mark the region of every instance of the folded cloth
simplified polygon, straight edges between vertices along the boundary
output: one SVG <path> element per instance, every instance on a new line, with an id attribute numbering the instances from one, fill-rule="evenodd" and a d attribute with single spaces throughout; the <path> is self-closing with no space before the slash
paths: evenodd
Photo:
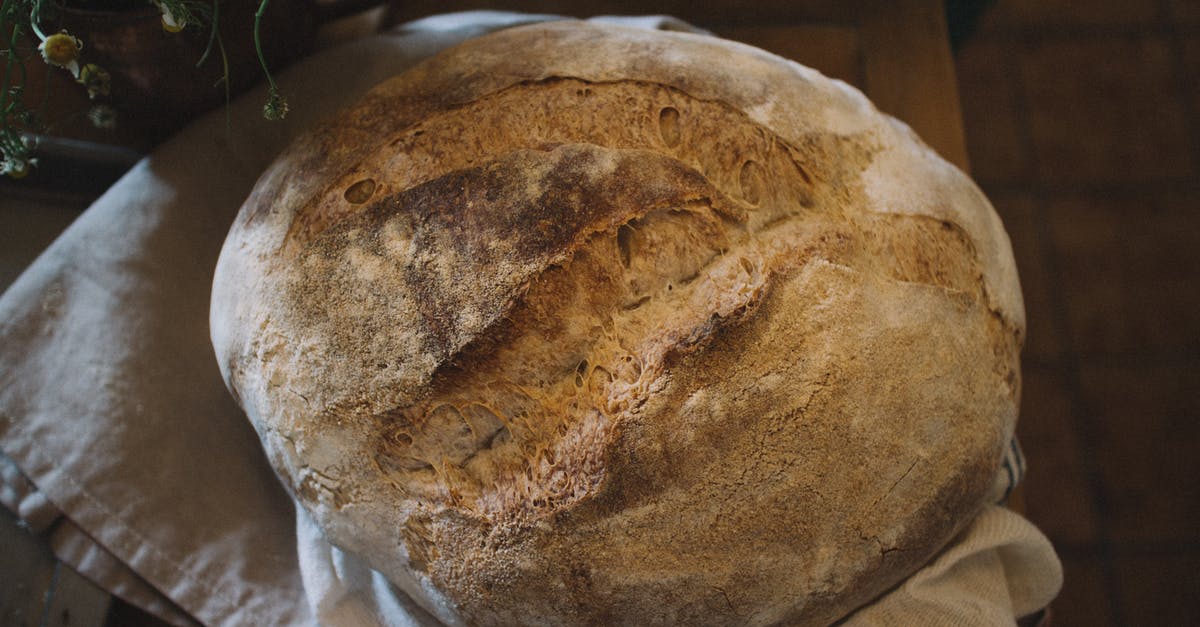
<path id="1" fill-rule="evenodd" d="M 30 531 L 44 537 L 57 558 L 107 591 L 128 601 L 161 618 L 169 624 L 187 627 L 197 625 L 196 621 L 143 579 L 127 565 L 112 554 L 50 502 L 7 456 L 0 455 L 0 503 L 16 514 L 23 525 Z"/>
<path id="2" fill-rule="evenodd" d="M 268 465 L 254 433 L 224 387 L 209 342 L 207 319 L 212 272 L 226 231 L 257 178 L 292 138 L 378 83 L 447 46 L 498 28 L 556 17 L 478 12 L 431 18 L 315 55 L 280 76 L 277 83 L 293 104 L 287 120 L 273 125 L 261 120 L 262 89 L 196 122 L 137 164 L 56 240 L 0 298 L 0 500 L 35 528 L 52 530 L 51 544 L 59 558 L 114 593 L 174 624 L 355 625 L 433 625 L 437 622 L 358 559 L 331 546 L 304 512 L 295 508 Z M 1054 596 L 1061 576 L 1052 548 L 1034 528 L 1012 513 L 991 507 L 931 566 L 848 621 L 853 624 L 892 622 L 907 614 L 968 620 L 967 608 L 986 608 L 969 616 L 1008 618 L 1039 608 Z M 689 29 L 676 19 L 652 18 L 602 18 L 650 28 Z"/>
<path id="3" fill-rule="evenodd" d="M 842 624 L 849 627 L 880 627 L 898 625 L 920 625 L 924 627 L 984 627 L 1015 624 L 1016 619 L 1031 615 L 1046 607 L 1058 593 L 1062 583 L 1061 566 L 1048 539 L 1030 523 L 1012 511 L 996 505 L 988 505 L 965 531 L 931 562 L 887 594 L 852 614 Z"/>

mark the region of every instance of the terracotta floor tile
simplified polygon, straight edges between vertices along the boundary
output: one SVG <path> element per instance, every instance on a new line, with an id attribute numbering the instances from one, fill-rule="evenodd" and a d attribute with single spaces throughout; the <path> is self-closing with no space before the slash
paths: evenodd
<path id="1" fill-rule="evenodd" d="M 1079 39 L 1052 39 L 1023 43 L 1017 55 L 1040 181 L 1050 184 L 1124 182 L 1170 178 L 1185 179 L 1195 173 L 1190 135 L 1180 130 L 1188 128 L 1187 112 L 1177 86 L 1172 58 L 1167 41 L 1157 37 L 1108 37 Z"/>
<path id="2" fill-rule="evenodd" d="M 1200 35 L 1192 35 L 1181 38 L 1182 60 L 1185 79 L 1190 87 L 1187 91 L 1190 95 L 1193 114 L 1200 113 L 1200 90 L 1194 87 L 1200 83 Z M 1200 120 L 1192 119 L 1194 133 L 1198 130 L 1194 125 L 1200 125 Z M 1200 2 L 1197 3 L 1197 22 L 1200 23 Z"/>
<path id="3" fill-rule="evenodd" d="M 1153 0 L 1104 0 L 1081 3 L 1070 0 L 999 0 L 985 17 L 984 24 L 986 28 L 1088 26 L 1142 25 L 1153 22 L 1158 15 L 1158 4 Z"/>
<path id="4" fill-rule="evenodd" d="M 1045 219 L 1041 206 L 1032 195 L 1025 193 L 989 193 L 989 198 L 1003 221 L 1013 249 L 1024 298 L 1026 314 L 1026 338 L 1023 352 L 1024 358 L 1044 362 L 1052 360 L 1062 353 L 1062 344 L 1056 322 L 1054 289 L 1045 262 L 1047 249 L 1041 235 L 1042 227 L 1038 222 Z"/>
<path id="5" fill-rule="evenodd" d="M 1080 371 L 1086 409 L 1094 412 L 1095 431 L 1088 434 L 1102 474 L 1107 536 L 1114 542 L 1171 543 L 1189 542 L 1194 545 L 1200 538 L 1200 423 L 1200 399 L 1195 392 L 1200 389 L 1200 359 L 1188 362 L 1137 366 L 1084 366 Z"/>
<path id="6" fill-rule="evenodd" d="M 956 64 L 964 126 L 973 177 L 984 183 L 1026 181 L 1030 174 L 1030 161 L 1022 140 L 1023 134 L 1019 126 L 1017 102 L 1009 71 L 1010 43 L 986 39 L 979 39 L 968 43 L 957 53 Z"/>
<path id="7" fill-rule="evenodd" d="M 1168 0 L 1169 14 L 1173 22 L 1179 25 L 1194 25 L 1200 23 L 1200 3 L 1195 0 Z"/>
<path id="8" fill-rule="evenodd" d="M 1113 618 L 1105 587 L 1100 559 L 1089 556 L 1067 556 L 1062 559 L 1064 571 L 1064 583 L 1062 591 L 1051 605 L 1052 616 L 1050 624 L 1054 627 L 1108 627 L 1116 624 Z"/>
<path id="9" fill-rule="evenodd" d="M 1072 404 L 1061 373 L 1056 370 L 1042 367 L 1025 367 L 1023 373 L 1023 388 L 1021 412 L 1018 424 L 1018 434 L 1027 460 L 1028 470 L 1023 486 L 1026 514 L 1055 544 L 1083 545 L 1097 541 L 1096 517 L 1083 464 L 1084 457 L 1076 427 Z"/>
<path id="10" fill-rule="evenodd" d="M 1200 615 L 1200 598 L 1197 594 L 1200 589 L 1200 554 L 1191 553 L 1150 557 L 1119 557 L 1114 560 L 1118 580 L 1122 612 L 1129 625 L 1194 625 Z"/>
<path id="11" fill-rule="evenodd" d="M 1119 198 L 1088 197 L 1052 202 L 1047 210 L 1060 270 L 1071 335 L 1075 349 L 1086 355 L 1155 351 L 1182 351 L 1200 348 L 1200 255 L 1200 195 L 1153 198 Z"/>

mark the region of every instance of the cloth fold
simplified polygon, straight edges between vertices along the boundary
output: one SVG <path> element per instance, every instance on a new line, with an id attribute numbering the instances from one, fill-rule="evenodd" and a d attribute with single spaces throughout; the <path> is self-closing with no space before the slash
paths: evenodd
<path id="1" fill-rule="evenodd" d="M 275 479 L 255 434 L 223 385 L 208 338 L 208 302 L 213 268 L 228 226 L 260 174 L 296 135 L 355 100 L 370 87 L 446 47 L 497 28 L 556 18 L 489 11 L 429 18 L 307 58 L 279 77 L 278 84 L 294 106 L 286 121 L 270 125 L 259 117 L 265 92 L 259 89 L 193 124 L 134 167 L 72 224 L 0 298 L 0 502 L 46 535 L 59 558 L 110 591 L 174 624 L 365 625 L 426 626 L 437 622 L 360 561 L 330 545 Z M 1057 589 L 1052 577 L 1033 578 L 1028 571 L 1058 565 L 1045 538 L 1013 514 L 989 509 L 962 539 L 930 566 L 945 565 L 890 592 L 905 599 L 894 612 L 939 610 L 939 590 L 988 595 L 988 603 L 1015 613 L 1048 601 Z M 671 17 L 599 18 L 640 27 L 695 30 Z M 849 620 L 889 620 L 898 614 L 866 609 Z M 988 585 L 956 589 L 964 568 Z"/>
<path id="2" fill-rule="evenodd" d="M 65 515 L 24 475 L 13 461 L 6 456 L 0 454 L 0 503 L 16 514 L 22 525 L 46 540 L 57 559 L 111 593 L 178 627 L 192 627 L 198 623 L 164 596 L 106 549 L 77 524 Z"/>
<path id="3" fill-rule="evenodd" d="M 932 627 L 985 627 L 1015 624 L 1016 619 L 1033 614 L 1048 605 L 1058 593 L 1062 583 L 1062 570 L 1053 548 L 1043 534 L 1024 518 L 1003 507 L 992 505 L 986 507 L 963 533 L 931 562 L 887 594 L 851 615 L 843 624 L 848 627 L 880 627 L 896 625 L 920 625 Z"/>

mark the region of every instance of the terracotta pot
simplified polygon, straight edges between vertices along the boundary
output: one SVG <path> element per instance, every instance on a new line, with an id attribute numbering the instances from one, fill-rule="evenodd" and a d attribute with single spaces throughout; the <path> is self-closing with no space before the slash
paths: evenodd
<path id="1" fill-rule="evenodd" d="M 215 46 L 202 65 L 196 67 L 209 43 L 209 29 L 193 26 L 175 34 L 163 30 L 160 11 L 148 2 L 143 6 L 117 11 L 99 11 L 65 8 L 57 28 L 64 28 L 83 41 L 81 63 L 96 63 L 112 74 L 111 95 L 98 101 L 110 103 L 120 114 L 121 124 L 134 126 L 151 142 L 162 138 L 203 112 L 225 103 L 225 87 L 219 84 L 224 72 L 220 53 Z M 313 3 L 303 0 L 272 0 L 263 18 L 261 29 L 263 52 L 273 73 L 307 52 L 315 39 L 316 19 Z M 223 0 L 219 10 L 219 30 L 228 60 L 231 95 L 236 95 L 265 79 L 253 45 L 253 23 L 258 0 Z"/>

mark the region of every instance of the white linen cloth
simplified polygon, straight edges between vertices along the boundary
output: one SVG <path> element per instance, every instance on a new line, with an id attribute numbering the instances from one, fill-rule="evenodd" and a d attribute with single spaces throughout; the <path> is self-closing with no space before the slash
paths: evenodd
<path id="1" fill-rule="evenodd" d="M 212 272 L 226 231 L 259 175 L 293 137 L 387 78 L 443 48 L 496 28 L 554 17 L 482 12 L 430 18 L 313 56 L 290 69 L 277 81 L 293 105 L 286 121 L 272 124 L 261 120 L 262 90 L 240 100 L 198 121 L 137 164 L 54 242 L 0 298 L 0 501 L 36 531 L 45 533 L 58 558 L 115 594 L 177 625 L 436 625 L 436 621 L 360 561 L 328 544 L 311 520 L 291 502 L 268 465 L 254 433 L 224 387 L 210 346 L 207 321 Z M 949 549 L 899 588 L 847 619 L 846 624 L 1004 624 L 1047 605 L 1061 584 L 1061 570 L 1050 544 L 1032 525 L 1005 509 L 989 506 Z M 651 28 L 689 29 L 673 18 L 603 18 Z"/>

